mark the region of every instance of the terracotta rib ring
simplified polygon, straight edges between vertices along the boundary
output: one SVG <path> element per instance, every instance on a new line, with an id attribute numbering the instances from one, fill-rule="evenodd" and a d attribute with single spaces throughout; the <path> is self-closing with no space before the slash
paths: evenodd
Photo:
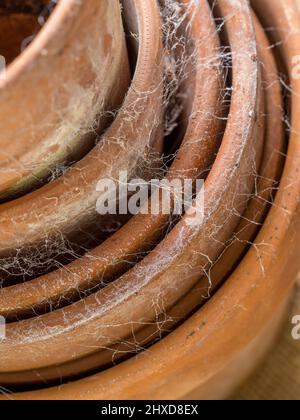
<path id="1" fill-rule="evenodd" d="M 31 44 L 8 66 L 6 79 L 0 82 L 0 111 L 3 123 L 0 140 L 0 276 L 0 328 L 6 322 L 0 342 L 0 385 L 5 391 L 4 398 L 54 399 L 167 398 L 226 398 L 260 360 L 275 336 L 299 267 L 295 243 L 300 239 L 299 196 L 299 162 L 300 156 L 298 119 L 300 87 L 293 67 L 300 35 L 300 7 L 292 0 L 229 1 L 225 0 L 128 0 L 109 2 L 105 0 L 78 3 L 73 0 L 60 0 L 44 27 Z M 191 207 L 180 216 L 174 214 L 176 195 L 172 191 L 169 212 L 151 213 L 152 207 L 146 203 L 141 214 L 100 216 L 96 206 L 99 195 L 98 182 L 103 179 L 116 180 L 126 170 L 130 178 L 165 178 L 169 181 L 204 180 L 203 190 L 195 190 Z M 161 187 L 157 195 L 152 192 L 151 203 L 162 210 L 165 190 Z M 42 88 L 31 95 L 30 91 L 39 79 Z M 283 91 L 290 84 L 290 104 Z M 87 35 L 78 39 L 78 27 Z M 285 130 L 286 120 L 293 130 Z M 275 30 L 265 32 L 264 25 Z M 62 173 L 56 168 L 66 165 Z"/>

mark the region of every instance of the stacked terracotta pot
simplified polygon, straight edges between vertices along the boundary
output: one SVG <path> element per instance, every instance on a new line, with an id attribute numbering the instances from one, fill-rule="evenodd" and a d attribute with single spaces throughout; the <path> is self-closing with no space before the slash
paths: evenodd
<path id="1" fill-rule="evenodd" d="M 249 375 L 271 346 L 283 319 L 298 270 L 300 167 L 300 58 L 300 1 L 294 0 L 229 0 L 163 0 L 88 0 L 60 0 L 47 23 L 27 49 L 8 65 L 6 75 L 0 80 L 0 232 L 1 283 L 0 314 L 5 322 L 5 333 L 0 341 L 0 383 L 6 398 L 45 399 L 134 399 L 225 398 Z M 204 189 L 195 194 L 191 208 L 179 217 L 175 214 L 143 212 L 133 215 L 100 215 L 97 210 L 99 180 L 116 180 L 125 170 L 131 180 L 136 177 L 190 180 L 204 179 Z M 162 193 L 155 198 L 158 207 L 162 202 Z M 205 203 L 200 218 L 197 210 Z"/>

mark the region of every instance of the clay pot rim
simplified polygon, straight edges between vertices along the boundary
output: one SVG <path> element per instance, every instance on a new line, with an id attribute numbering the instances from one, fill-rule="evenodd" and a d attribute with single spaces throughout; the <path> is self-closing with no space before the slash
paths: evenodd
<path id="1" fill-rule="evenodd" d="M 265 223 L 256 241 L 256 245 L 267 239 L 274 252 L 274 261 L 269 261 L 265 279 L 260 283 L 249 277 L 247 284 L 241 284 L 240 279 L 247 266 L 256 268 L 259 264 L 253 248 L 247 255 L 237 270 L 217 293 L 214 298 L 177 330 L 146 352 L 118 366 L 80 381 L 46 390 L 12 395 L 13 398 L 32 399 L 77 399 L 108 399 L 183 398 L 196 390 L 208 395 L 210 386 L 214 379 L 219 378 L 225 368 L 251 342 L 274 315 L 288 294 L 294 280 L 298 264 L 294 262 L 286 274 L 284 283 L 281 276 L 288 266 L 285 257 L 290 264 L 297 251 L 291 252 L 296 241 L 295 228 L 299 227 L 299 204 L 297 200 L 300 190 L 300 182 L 297 168 L 300 164 L 299 143 L 300 123 L 297 115 L 300 110 L 300 102 L 297 96 L 300 91 L 300 81 L 293 80 L 293 126 L 298 129 L 292 131 L 288 154 L 279 192 Z M 265 0 L 263 6 L 276 21 L 277 27 L 281 27 L 281 16 L 285 24 L 285 31 L 289 26 L 289 22 L 284 14 L 286 3 L 280 2 L 277 16 L 271 13 L 274 0 Z M 289 11 L 293 13 L 290 23 L 290 28 L 297 19 L 298 28 L 300 23 L 300 10 L 289 0 Z M 284 47 L 288 59 L 299 44 L 300 33 L 293 33 L 294 47 Z M 276 232 L 278 238 L 269 239 L 270 231 L 278 222 L 280 227 Z M 284 201 L 286 212 L 279 211 Z M 210 318 L 211 326 L 203 323 Z M 268 306 L 264 299 L 268 292 Z M 262 5 L 260 1 L 255 3 L 258 8 Z M 267 284 L 266 278 L 274 275 Z M 247 297 L 252 299 L 244 306 Z M 281 222 L 284 213 L 286 223 Z M 289 192 L 285 191 L 285 186 L 289 186 Z"/>
<path id="2" fill-rule="evenodd" d="M 273 187 L 277 189 L 283 169 L 284 160 L 283 156 L 286 150 L 285 132 L 283 124 L 283 100 L 276 61 L 274 56 L 270 48 L 270 44 L 264 31 L 259 21 L 254 12 L 252 12 L 260 60 L 262 63 L 262 77 L 263 85 L 266 86 L 265 91 L 266 102 L 265 111 L 267 122 L 265 129 L 265 142 L 261 167 L 258 174 L 257 183 L 254 194 L 247 207 L 236 230 L 235 236 L 233 244 L 226 249 L 220 258 L 213 267 L 211 271 L 211 282 L 214 283 L 214 279 L 222 274 L 224 280 L 230 274 L 237 261 L 239 261 L 248 247 L 251 240 L 256 237 L 263 223 L 263 219 L 267 216 L 273 195 Z M 272 135 L 276 132 L 276 136 Z"/>
<path id="3" fill-rule="evenodd" d="M 245 143 L 243 143 L 244 153 L 252 153 L 252 143 L 254 134 L 253 130 L 255 126 L 253 118 L 257 105 L 258 97 L 257 93 L 258 85 L 258 69 L 256 60 L 248 60 L 244 53 L 245 49 L 244 44 L 249 45 L 249 56 L 253 57 L 254 52 L 255 48 L 253 44 L 250 40 L 254 37 L 253 27 L 251 25 L 250 13 L 248 9 L 242 10 L 238 6 L 233 8 L 239 16 L 244 25 L 245 31 L 245 38 L 249 39 L 249 43 L 244 41 L 243 46 L 239 43 L 239 38 L 235 36 L 235 32 L 232 27 L 232 32 L 233 42 L 237 43 L 236 47 L 238 51 L 243 47 L 243 54 L 239 58 L 237 53 L 233 55 L 236 57 L 242 62 L 236 62 L 245 70 L 245 74 L 243 76 L 245 83 L 248 82 L 248 90 L 244 87 L 242 92 L 236 93 L 232 102 L 233 104 L 231 110 L 235 111 L 235 108 L 239 102 L 236 98 L 239 98 L 239 94 L 245 101 L 245 97 L 249 94 L 251 98 L 248 98 L 251 105 L 250 107 L 252 111 L 251 114 L 247 109 L 243 109 L 244 114 L 245 124 L 248 122 L 249 126 L 246 126 L 246 137 L 242 139 Z M 76 311 L 77 308 L 82 306 L 84 311 L 89 305 L 88 304 L 94 299 L 97 306 L 99 309 L 100 301 L 99 296 L 103 295 L 105 300 L 109 299 L 109 310 L 112 310 L 113 306 L 117 304 L 115 295 L 109 295 L 110 289 L 119 289 L 120 281 L 126 286 L 126 290 L 128 291 L 128 285 L 126 281 L 127 274 L 120 279 L 112 284 L 101 291 L 96 295 L 86 299 L 82 302 L 76 303 L 70 307 L 65 308 L 61 311 L 57 311 L 54 313 L 46 314 L 45 316 L 41 316 L 38 320 L 34 320 L 24 321 L 18 325 L 13 327 L 15 332 L 18 326 L 22 329 L 25 325 L 26 330 L 26 325 L 30 325 L 30 330 L 32 330 L 32 326 L 36 323 L 42 327 L 41 332 L 36 335 L 37 343 L 40 341 L 44 346 L 45 344 L 44 340 L 41 337 L 45 330 L 45 320 L 51 320 L 50 325 L 54 325 L 56 324 L 55 320 L 59 314 L 59 313 L 63 313 L 65 321 L 67 318 L 67 312 L 75 312 L 72 314 L 78 317 L 78 311 Z M 64 336 L 61 329 L 59 329 L 56 336 L 54 340 L 51 338 L 52 341 L 51 352 L 55 353 L 55 357 L 57 357 L 57 360 L 51 362 L 54 364 L 58 363 L 62 363 L 61 357 L 66 357 L 66 354 L 62 355 L 56 346 L 57 342 L 56 337 L 60 339 Z M 221 151 L 226 151 L 225 156 L 226 154 L 228 158 L 228 153 L 230 148 L 229 145 L 230 141 L 234 143 L 231 144 L 236 146 L 234 142 L 231 138 L 232 133 L 228 129 L 227 125 L 227 130 L 225 134 L 228 144 L 221 146 Z M 127 309 L 132 312 L 132 305 L 128 299 L 129 295 L 127 293 L 121 296 L 121 301 L 129 306 Z M 77 334 L 73 324 L 71 333 L 75 340 L 75 336 L 79 339 L 83 338 L 84 334 Z M 234 175 L 238 173 L 242 174 L 245 169 L 240 167 L 233 172 L 231 180 L 233 181 L 235 180 Z M 76 349 L 80 352 L 80 356 L 82 356 L 89 350 L 85 349 L 78 349 L 79 345 L 75 344 Z M 30 367 L 26 366 L 26 370 L 27 369 L 37 368 L 39 362 L 37 362 L 37 353 L 35 353 L 34 361 L 32 360 L 33 363 L 38 363 L 34 367 Z M 85 326 L 87 329 L 91 328 L 94 333 L 94 327 L 91 321 L 90 325 L 85 319 Z M 234 118 L 233 120 L 230 120 L 230 128 L 232 125 L 236 131 L 236 124 Z M 236 154 L 232 157 L 232 161 L 233 159 L 232 165 L 236 166 Z M 234 85 L 241 83 L 240 78 L 234 79 Z M 238 22 L 230 20 L 229 24 L 237 25 L 241 22 Z M 238 149 L 237 154 L 241 159 L 243 156 L 240 149 Z M 47 355 L 43 354 L 40 354 L 41 358 L 46 357 L 49 361 L 49 352 Z M 24 360 L 21 361 L 21 355 L 18 361 L 24 367 Z M 172 232 L 179 230 L 180 233 L 180 227 L 178 228 L 179 225 L 177 225 Z M 1 367 L 2 371 L 7 369 L 7 362 L 5 366 Z M 240 139 L 238 132 L 234 131 L 236 136 Z M 135 294 L 135 288 L 131 292 L 134 297 Z M 180 294 L 184 290 L 179 290 L 175 292 Z M 24 352 L 26 358 L 28 355 L 28 352 Z M 222 197 L 226 200 L 226 194 Z M 30 346 L 32 345 L 32 341 L 30 338 Z M 118 306 L 118 313 L 120 310 L 120 306 Z M 163 245 L 165 245 L 166 241 L 163 241 Z M 140 289 L 139 292 L 140 293 L 144 290 Z M 255 83 L 256 88 L 252 87 Z M 142 287 L 139 283 L 138 288 Z M 124 305 L 123 311 L 126 312 Z M 120 321 L 116 322 L 119 326 Z M 225 8 L 226 7 L 227 3 L 224 3 Z M 79 354 L 76 354 L 76 357 L 79 357 Z M 98 326 L 99 324 L 99 320 L 97 320 Z M 39 326 L 37 326 L 37 330 L 39 330 Z M 67 349 L 70 350 L 71 346 Z M 216 169 L 213 171 L 216 173 Z M 233 233 L 230 231 L 230 235 Z M 184 287 L 188 287 L 186 284 Z M 14 344 L 14 350 L 16 345 Z M 26 363 L 30 361 L 28 359 Z M 43 367 L 39 365 L 39 368 Z M 152 253 L 151 258 L 154 254 Z M 219 161 L 222 159 L 220 157 Z M 193 225 L 193 230 L 195 227 Z M 184 252 L 186 253 L 186 248 Z M 139 268 L 137 266 L 137 271 Z M 247 168 L 246 161 L 245 163 Z M 214 220 L 211 222 L 214 223 Z M 20 335 L 23 336 L 23 333 Z M 235 135 L 234 138 L 236 140 Z M 257 145 L 258 147 L 261 145 Z M 53 350 L 55 347 L 55 351 Z M 10 355 L 10 351 L 8 354 Z M 74 351 L 72 354 L 74 355 Z M 252 186 L 251 189 L 252 192 Z"/>

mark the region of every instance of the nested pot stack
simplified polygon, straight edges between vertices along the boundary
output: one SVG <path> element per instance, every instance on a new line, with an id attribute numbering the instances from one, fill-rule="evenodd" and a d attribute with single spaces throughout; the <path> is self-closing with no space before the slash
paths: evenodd
<path id="1" fill-rule="evenodd" d="M 163 0 L 92 0 L 88 2 L 60 0 L 45 25 L 27 48 L 10 63 L 0 83 L 0 201 L 0 276 L 0 314 L 6 322 L 5 336 L 0 341 L 0 385 L 9 393 L 2 398 L 49 399 L 226 398 L 253 370 L 273 343 L 284 316 L 299 268 L 297 257 L 300 231 L 299 201 L 300 141 L 299 135 L 300 81 L 294 66 L 300 39 L 300 4 L 293 0 L 217 0 Z M 191 209 L 181 215 L 145 212 L 133 215 L 101 215 L 97 212 L 98 182 L 103 179 L 116 180 L 125 170 L 130 179 L 204 180 L 204 190 L 195 192 Z M 0 9 L 0 22 L 15 13 L 7 3 L 5 10 Z M 151 200 L 158 206 L 163 206 L 163 190 Z M 25 9 L 16 11 L 37 18 L 22 2 Z M 174 206 L 176 198 L 173 194 L 169 203 Z M 204 203 L 200 218 L 197 210 Z"/>

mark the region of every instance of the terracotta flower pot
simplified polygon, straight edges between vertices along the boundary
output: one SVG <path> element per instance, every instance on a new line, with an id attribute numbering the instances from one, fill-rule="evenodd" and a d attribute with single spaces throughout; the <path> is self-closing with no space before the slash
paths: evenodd
<path id="1" fill-rule="evenodd" d="M 97 131 L 102 130 L 108 123 L 107 113 L 117 108 L 121 103 L 128 85 L 127 59 L 119 3 L 115 0 L 92 0 L 88 2 L 79 2 L 75 0 L 61 0 L 55 9 L 47 24 L 29 47 L 8 66 L 5 79 L 0 81 L 0 151 L 0 201 L 27 192 L 53 173 L 59 173 L 64 167 L 82 157 L 94 144 Z"/>
<path id="2" fill-rule="evenodd" d="M 117 275 L 121 275 L 136 259 L 136 255 L 145 252 L 155 245 L 170 222 L 170 215 L 161 214 L 155 215 L 137 215 L 101 245 L 86 255 L 64 268 L 37 279 L 0 290 L 0 313 L 8 320 L 18 319 L 45 310 L 51 305 L 52 309 L 56 308 L 82 292 L 98 284 L 100 278 L 104 284 Z M 185 40 L 187 50 L 187 54 L 198 55 L 192 60 L 196 67 L 191 70 L 189 80 L 183 82 L 183 94 L 187 89 L 190 93 L 194 92 L 190 100 L 190 96 L 184 104 L 187 109 L 182 118 L 188 118 L 188 123 L 182 144 L 167 175 L 167 179 L 188 178 L 194 178 L 206 171 L 215 154 L 218 144 L 217 134 L 220 128 L 219 120 L 214 116 L 221 115 L 222 103 L 220 93 L 223 84 L 220 60 L 218 66 L 219 46 L 217 36 L 209 11 L 205 9 L 203 15 L 194 17 L 192 28 Z M 198 40 L 200 34 L 203 38 L 210 34 L 209 41 L 204 43 Z M 217 64 L 212 68 L 202 65 L 214 60 Z M 158 198 L 161 207 L 162 197 Z M 20 302 L 19 295 L 24 296 Z M 189 68 L 192 64 L 187 62 Z M 193 15 L 190 11 L 188 16 Z M 188 31 L 185 26 L 184 32 Z M 184 116 L 189 113 L 188 117 Z"/>
<path id="3" fill-rule="evenodd" d="M 146 1 L 141 3 L 127 0 L 125 9 L 137 14 L 137 27 L 140 38 L 140 44 L 135 43 L 135 48 L 138 48 L 138 61 L 131 88 L 127 94 L 125 101 L 115 120 L 94 148 L 81 160 L 55 181 L 26 196 L 0 206 L 0 225 L 5 226 L 0 247 L 3 277 L 11 270 L 14 275 L 26 275 L 26 270 L 37 268 L 44 262 L 47 269 L 53 255 L 73 252 L 73 245 L 84 243 L 91 238 L 91 232 L 106 230 L 107 217 L 100 217 L 96 210 L 98 196 L 97 185 L 100 179 L 118 179 L 119 172 L 126 170 L 130 177 L 136 175 L 139 168 L 149 164 L 149 157 L 162 143 L 161 125 L 163 100 L 161 26 L 159 12 L 156 3 Z M 119 67 L 127 71 L 126 62 L 124 68 L 119 61 Z M 26 263 L 30 254 L 30 266 Z M 91 10 L 90 3 L 87 10 Z M 33 255 L 37 255 L 36 261 Z"/>
<path id="4" fill-rule="evenodd" d="M 156 216 L 145 215 L 136 217 L 104 244 L 81 260 L 70 265 L 67 271 L 63 269 L 40 279 L 21 285 L 1 289 L 1 312 L 8 320 L 12 317 L 19 319 L 25 314 L 39 309 L 50 302 L 60 304 L 80 289 L 97 284 L 99 278 L 108 277 L 117 266 L 117 260 L 121 266 L 121 263 L 144 249 L 147 244 L 151 243 L 169 219 L 169 216 L 160 214 Z M 195 49 L 199 65 L 196 65 L 195 74 L 188 86 L 183 84 L 190 92 L 195 87 L 192 106 L 187 103 L 191 113 L 186 133 L 180 150 L 167 176 L 171 179 L 175 177 L 193 177 L 206 169 L 207 162 L 212 161 L 212 154 L 216 149 L 217 132 L 220 124 L 217 116 L 220 112 L 221 101 L 219 91 L 222 86 L 220 67 L 208 68 L 202 64 L 214 60 L 217 64 L 219 49 L 215 28 L 208 9 L 204 9 L 204 15 L 198 14 L 190 33 L 191 39 L 187 38 L 188 54 Z M 203 37 L 211 32 L 210 44 L 198 42 L 199 31 L 203 33 Z M 23 296 L 22 303 L 18 298 L 21 292 Z M 74 376 L 75 369 L 72 365 L 72 373 Z M 195 11 L 191 11 L 188 16 L 192 16 Z M 74 277 L 78 280 L 75 285 Z M 53 375 L 58 374 L 55 369 Z M 214 59 L 213 54 L 218 54 Z M 207 110 L 202 114 L 202 109 Z"/>
<path id="5" fill-rule="evenodd" d="M 25 378 L 34 369 L 39 369 L 42 376 L 47 374 L 46 370 L 52 366 L 60 365 L 60 375 L 63 375 L 63 364 L 84 357 L 123 339 L 132 331 L 132 323 L 138 326 L 144 323 L 153 322 L 157 313 L 155 305 L 145 311 L 144 301 L 152 301 L 160 295 L 162 310 L 166 310 L 170 307 L 195 284 L 207 265 L 207 259 L 215 260 L 223 249 L 222 243 L 229 239 L 247 203 L 245 195 L 250 196 L 254 186 L 255 175 L 254 168 L 259 164 L 262 146 L 261 103 L 259 85 L 260 81 L 254 32 L 251 21 L 250 10 L 242 0 L 242 8 L 220 1 L 220 8 L 223 15 L 233 15 L 236 19 L 229 20 L 226 24 L 233 55 L 233 94 L 229 117 L 223 141 L 216 160 L 206 182 L 206 206 L 203 219 L 186 214 L 183 218 L 153 252 L 126 274 L 102 290 L 82 301 L 65 308 L 43 316 L 7 326 L 7 338 L 0 347 L 1 383 L 9 381 L 9 372 L 14 376 L 17 371 L 21 381 L 23 369 Z M 237 27 L 243 27 L 243 40 L 238 34 Z M 222 225 L 224 218 L 228 219 L 226 225 Z M 79 323 L 73 324 L 73 319 L 78 319 Z M 68 340 L 68 349 L 63 345 Z M 222 177 L 223 172 L 227 174 L 226 178 Z M 249 49 L 245 51 L 245 42 Z M 214 226 L 220 226 L 216 232 Z M 47 353 L 41 349 L 47 347 Z M 130 318 L 130 324 L 125 323 Z M 4 359 L 9 355 L 9 361 Z"/>

